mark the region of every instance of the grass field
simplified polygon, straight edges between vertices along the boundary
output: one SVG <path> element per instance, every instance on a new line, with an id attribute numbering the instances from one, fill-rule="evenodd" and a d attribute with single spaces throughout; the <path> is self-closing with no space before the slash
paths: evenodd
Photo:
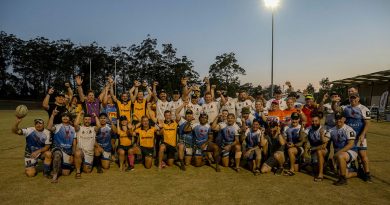
<path id="1" fill-rule="evenodd" d="M 329 177 L 321 183 L 315 183 L 311 175 L 300 173 L 293 177 L 277 176 L 270 174 L 255 176 L 250 172 L 246 170 L 237 173 L 228 168 L 223 168 L 221 173 L 217 173 L 210 167 L 205 166 L 200 168 L 188 167 L 186 172 L 180 171 L 176 166 L 159 171 L 154 167 L 148 171 L 140 165 L 136 165 L 134 172 L 119 172 L 116 166 L 110 167 L 112 168 L 99 176 L 95 170 L 90 174 L 83 174 L 80 180 L 74 179 L 74 173 L 70 176 L 60 178 L 58 184 L 53 184 L 40 173 L 35 178 L 27 178 L 24 174 L 24 163 L 23 158 L 25 142 L 23 137 L 11 134 L 10 128 L 14 121 L 13 111 L 1 110 L 0 115 L 0 137 L 1 141 L 0 148 L 0 204 L 154 204 L 288 204 L 390 204 L 390 123 L 372 123 L 368 137 L 370 165 L 374 183 L 368 184 L 357 178 L 349 180 L 347 186 L 339 187 L 332 185 L 334 178 Z M 21 124 L 22 128 L 32 126 L 34 118 L 39 117 L 48 118 L 45 111 L 32 110 Z"/>

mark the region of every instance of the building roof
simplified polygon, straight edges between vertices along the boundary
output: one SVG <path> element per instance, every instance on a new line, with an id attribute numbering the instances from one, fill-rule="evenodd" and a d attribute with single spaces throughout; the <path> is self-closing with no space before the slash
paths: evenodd
<path id="1" fill-rule="evenodd" d="M 390 83 L 390 70 L 383 70 L 385 71 L 381 71 L 363 75 L 361 75 L 353 77 L 340 80 L 332 81 L 331 83 L 335 85 L 347 85 L 366 84 L 372 84 L 370 83 L 379 84 Z"/>

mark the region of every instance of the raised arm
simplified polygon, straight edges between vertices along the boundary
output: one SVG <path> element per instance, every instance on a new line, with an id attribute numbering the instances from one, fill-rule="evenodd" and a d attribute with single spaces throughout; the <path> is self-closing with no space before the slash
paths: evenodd
<path id="1" fill-rule="evenodd" d="M 56 109 L 58 108 L 56 106 L 52 113 L 49 119 L 48 126 L 47 124 L 47 129 L 51 131 L 52 132 L 56 131 L 55 130 L 54 124 L 54 120 L 55 116 L 60 112 Z"/>
<path id="2" fill-rule="evenodd" d="M 152 92 L 149 87 L 147 83 L 145 81 L 143 84 L 146 89 L 148 93 L 148 96 L 146 98 L 146 102 L 149 102 L 151 100 L 152 96 Z"/>
<path id="3" fill-rule="evenodd" d="M 215 93 L 216 85 L 212 85 L 211 88 L 210 92 L 213 100 L 214 102 L 215 97 Z"/>
<path id="4" fill-rule="evenodd" d="M 12 133 L 16 134 L 21 135 L 23 134 L 22 130 L 18 127 L 22 120 L 22 118 L 16 118 L 16 120 L 12 127 L 11 132 L 12 130 Z"/>
<path id="5" fill-rule="evenodd" d="M 107 90 L 111 89 L 110 88 L 110 84 L 108 82 L 102 90 L 101 93 L 100 93 L 98 98 L 100 102 L 102 102 L 105 94 Z"/>
<path id="6" fill-rule="evenodd" d="M 49 103 L 50 97 L 54 92 L 55 91 L 54 88 L 50 88 L 48 91 L 48 92 L 44 99 L 42 103 L 42 107 L 46 110 L 50 109 L 49 108 Z"/>
<path id="7" fill-rule="evenodd" d="M 82 85 L 83 81 L 81 77 L 81 75 L 80 77 L 79 75 L 75 77 L 76 82 L 77 86 L 77 90 L 80 98 L 80 101 L 83 102 L 87 99 L 86 98 L 83 92 Z"/>
<path id="8" fill-rule="evenodd" d="M 78 114 L 74 123 L 74 127 L 76 132 L 79 131 L 80 127 L 81 115 L 85 114 L 84 113 L 84 111 L 80 111 Z"/>
<path id="9" fill-rule="evenodd" d="M 66 81 L 65 86 L 67 90 L 67 95 L 68 95 L 70 99 L 69 104 L 71 104 L 71 100 L 73 96 L 73 91 L 71 87 L 69 82 L 67 82 Z"/>
<path id="10" fill-rule="evenodd" d="M 92 117 L 96 118 L 95 119 L 96 125 L 94 129 L 95 129 L 95 132 L 98 132 L 101 127 L 102 127 L 100 121 L 98 117 L 94 112 L 92 115 Z"/>
<path id="11" fill-rule="evenodd" d="M 155 114 L 152 110 L 151 107 L 151 103 L 147 103 L 147 110 L 146 115 L 149 116 L 149 120 L 150 119 L 155 123 L 157 123 L 157 119 Z"/>

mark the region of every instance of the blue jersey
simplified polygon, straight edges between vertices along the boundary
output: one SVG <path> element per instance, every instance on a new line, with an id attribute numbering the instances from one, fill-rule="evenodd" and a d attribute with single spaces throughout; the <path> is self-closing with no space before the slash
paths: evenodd
<path id="1" fill-rule="evenodd" d="M 260 130 L 258 130 L 254 132 L 252 129 L 248 128 L 245 133 L 245 136 L 246 148 L 255 148 L 253 147 L 258 146 L 261 140 L 261 136 L 262 134 Z"/>
<path id="2" fill-rule="evenodd" d="M 208 124 L 203 125 L 199 124 L 197 124 L 193 129 L 195 145 L 199 147 L 208 141 L 208 136 L 211 131 L 210 125 Z"/>
<path id="3" fill-rule="evenodd" d="M 57 124 L 56 126 L 55 124 L 55 129 L 53 139 L 53 148 L 57 148 L 69 155 L 72 155 L 73 149 L 72 151 L 73 140 L 76 139 L 76 133 L 74 127 L 73 127 L 69 125 Z"/>
<path id="4" fill-rule="evenodd" d="M 42 131 L 38 131 L 34 128 L 36 127 L 29 127 L 31 128 L 22 129 L 22 132 L 25 137 L 26 137 L 25 156 L 26 158 L 30 158 L 32 152 L 33 152 L 42 148 L 46 145 L 50 145 L 51 143 L 50 133 L 49 131 L 45 129 Z"/>
<path id="5" fill-rule="evenodd" d="M 231 144 L 235 141 L 235 137 L 239 135 L 239 129 L 240 129 L 237 124 L 232 125 L 228 126 L 221 128 L 220 132 L 223 145 L 226 145 Z"/>
<path id="6" fill-rule="evenodd" d="M 314 147 L 322 145 L 323 143 L 321 139 L 321 129 L 325 129 L 321 126 L 316 130 L 311 127 L 307 128 L 305 132 L 306 132 L 308 139 L 309 142 L 312 147 Z"/>
<path id="7" fill-rule="evenodd" d="M 111 105 L 107 104 L 103 111 L 105 113 L 106 113 L 112 123 L 112 124 L 116 125 L 117 123 L 117 109 L 116 105 Z M 110 123 L 109 121 L 108 123 Z"/>
<path id="8" fill-rule="evenodd" d="M 346 122 L 344 123 L 353 128 L 353 129 L 356 133 L 356 136 L 360 136 L 364 128 L 365 124 L 365 120 L 371 119 L 370 118 L 370 113 L 368 109 L 364 106 L 360 104 L 354 107 L 353 107 L 350 105 L 343 107 L 344 114 L 346 118 Z M 357 137 L 356 140 L 358 140 Z"/>
<path id="9" fill-rule="evenodd" d="M 261 127 L 266 128 L 268 128 L 268 124 L 267 121 L 264 121 L 260 114 L 256 112 L 254 114 L 254 118 L 259 122 Z"/>
<path id="10" fill-rule="evenodd" d="M 179 143 L 183 143 L 187 146 L 192 147 L 194 143 L 193 140 L 194 140 L 193 133 L 192 131 L 188 132 L 185 132 L 184 129 L 189 122 L 185 121 L 186 120 L 181 120 L 179 123 L 179 131 L 178 129 L 179 137 Z"/>
<path id="11" fill-rule="evenodd" d="M 327 134 L 327 136 L 333 143 L 334 151 L 336 152 L 343 148 L 347 145 L 349 140 L 355 140 L 356 132 L 349 126 L 345 124 L 343 127 L 339 128 L 335 127 L 331 128 Z"/>
<path id="12" fill-rule="evenodd" d="M 96 142 L 102 147 L 104 151 L 109 152 L 111 152 L 112 147 L 111 142 L 111 128 L 107 123 L 105 126 L 101 127 L 98 131 L 96 135 Z"/>
<path id="13" fill-rule="evenodd" d="M 287 142 L 289 142 L 294 144 L 299 142 L 301 125 L 299 125 L 296 127 L 289 126 L 285 128 L 284 135 L 287 139 L 286 138 Z"/>

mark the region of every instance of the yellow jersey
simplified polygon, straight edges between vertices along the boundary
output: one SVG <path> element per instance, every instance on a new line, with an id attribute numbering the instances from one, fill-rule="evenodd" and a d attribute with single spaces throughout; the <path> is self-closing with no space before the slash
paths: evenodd
<path id="1" fill-rule="evenodd" d="M 120 117 L 121 116 L 126 116 L 128 121 L 132 120 L 131 119 L 130 116 L 131 118 L 131 104 L 130 100 L 127 104 L 122 104 L 118 99 L 117 102 L 116 101 L 118 108 Z"/>
<path id="2" fill-rule="evenodd" d="M 132 143 L 131 137 L 128 137 L 127 131 L 124 131 L 118 128 L 117 133 L 119 136 L 119 144 L 123 146 L 130 146 Z"/>
<path id="3" fill-rule="evenodd" d="M 156 129 L 155 127 L 152 127 L 147 130 L 146 130 L 139 128 L 136 129 L 135 132 L 138 135 L 139 141 L 140 146 L 148 148 L 153 148 L 154 146 L 154 141 Z"/>
<path id="4" fill-rule="evenodd" d="M 172 122 L 168 124 L 164 122 L 163 127 L 162 125 L 163 131 L 163 137 L 164 143 L 166 143 L 174 147 L 176 147 L 177 141 L 177 130 L 178 124 L 174 121 L 172 121 Z"/>
<path id="5" fill-rule="evenodd" d="M 136 100 L 133 104 L 133 120 L 140 121 L 141 121 L 141 118 L 146 115 L 146 99 L 142 99 L 144 100 L 140 103 Z"/>

